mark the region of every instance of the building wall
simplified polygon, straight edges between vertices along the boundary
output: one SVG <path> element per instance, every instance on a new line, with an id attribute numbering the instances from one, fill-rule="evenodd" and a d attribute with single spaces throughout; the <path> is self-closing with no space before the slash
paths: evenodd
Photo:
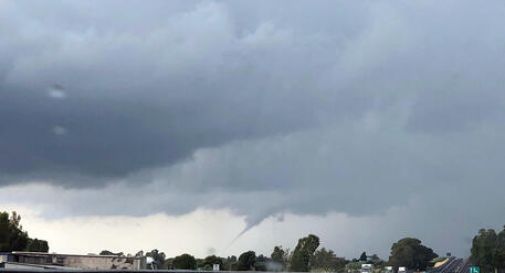
<path id="1" fill-rule="evenodd" d="M 21 264 L 44 265 L 50 265 L 84 269 L 103 270 L 115 269 L 130 270 L 139 270 L 145 268 L 145 257 L 121 257 L 113 255 L 72 255 L 58 254 L 36 253 L 19 252 L 10 254 L 12 257 L 12 261 Z"/>
<path id="2" fill-rule="evenodd" d="M 52 262 L 52 260 L 50 256 L 44 255 L 45 256 L 39 255 L 35 255 L 31 256 L 25 255 L 20 255 L 22 256 L 15 257 L 15 262 L 30 264 L 51 264 Z"/>
<path id="3" fill-rule="evenodd" d="M 140 259 L 136 259 L 127 257 L 112 257 L 108 256 L 104 257 L 94 256 L 65 256 L 63 262 L 63 266 L 74 267 L 85 269 L 118 269 L 137 270 L 141 269 L 140 263 Z"/>

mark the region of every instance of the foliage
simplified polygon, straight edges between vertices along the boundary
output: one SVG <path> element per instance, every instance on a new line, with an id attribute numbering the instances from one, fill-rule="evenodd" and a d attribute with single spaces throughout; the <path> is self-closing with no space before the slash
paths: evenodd
<path id="1" fill-rule="evenodd" d="M 471 251 L 472 259 L 475 264 L 480 266 L 483 272 L 501 271 L 505 270 L 505 226 L 502 231 L 497 234 L 494 229 L 481 229 L 477 235 L 473 239 Z"/>
<path id="2" fill-rule="evenodd" d="M 270 271 L 270 266 L 271 262 L 272 262 L 270 258 L 263 255 L 259 255 L 256 259 L 254 265 L 255 271 Z"/>
<path id="3" fill-rule="evenodd" d="M 311 260 L 311 269 L 316 271 L 333 272 L 339 272 L 343 271 L 347 262 L 344 258 L 338 257 L 336 255 L 332 250 L 327 250 L 323 247 L 315 252 Z"/>
<path id="4" fill-rule="evenodd" d="M 27 233 L 23 229 L 20 223 L 21 221 L 21 216 L 15 212 L 12 212 L 10 216 L 7 212 L 0 212 L 0 252 L 25 251 L 48 252 L 49 248 L 47 241 L 40 240 L 36 239 L 30 239 Z"/>
<path id="5" fill-rule="evenodd" d="M 25 250 L 32 252 L 42 252 L 47 253 L 49 250 L 48 242 L 44 240 L 40 240 L 35 238 L 36 239 L 29 239 L 28 242 L 27 249 Z"/>
<path id="6" fill-rule="evenodd" d="M 179 256 L 177 256 L 175 257 L 172 262 L 172 265 L 174 269 L 188 269 L 195 270 L 197 266 L 197 263 L 195 257 L 189 254 L 183 254 Z"/>
<path id="7" fill-rule="evenodd" d="M 200 267 L 204 270 L 212 270 L 214 264 L 219 264 L 219 266 L 220 270 L 224 270 L 224 265 L 223 258 L 219 257 L 218 257 L 215 255 L 210 255 L 203 259 L 199 267 Z"/>
<path id="8" fill-rule="evenodd" d="M 397 242 L 392 245 L 391 251 L 391 255 L 389 259 L 390 264 L 394 266 L 396 269 L 401 266 L 405 266 L 409 269 L 421 270 L 424 271 L 430 261 L 437 257 L 438 255 L 434 253 L 432 249 L 427 247 L 423 245 L 421 241 L 415 238 L 403 238 Z"/>
<path id="9" fill-rule="evenodd" d="M 306 237 L 299 239 L 298 243 L 295 249 L 291 258 L 290 271 L 299 272 L 308 272 L 310 269 L 310 261 L 314 253 L 319 245 L 319 238 L 315 235 L 311 234 Z"/>
<path id="10" fill-rule="evenodd" d="M 236 269 L 239 271 L 248 271 L 253 269 L 256 259 L 256 255 L 254 251 L 248 251 L 243 253 L 239 256 Z"/>
<path id="11" fill-rule="evenodd" d="M 232 256 L 228 256 L 228 257 L 224 259 L 223 264 L 223 269 L 221 270 L 236 271 L 237 269 L 237 257 L 233 255 Z"/>
<path id="12" fill-rule="evenodd" d="M 491 272 L 493 268 L 493 256 L 497 239 L 497 235 L 494 229 L 480 229 L 478 235 L 473 238 L 471 252 L 472 259 L 475 264 L 481 267 L 483 272 Z"/>
<path id="13" fill-rule="evenodd" d="M 368 258 L 368 262 L 371 263 L 376 266 L 384 266 L 385 262 L 386 261 L 384 261 L 376 254 L 374 254 L 369 257 Z"/>
<path id="14" fill-rule="evenodd" d="M 367 260 L 367 256 L 366 252 L 362 252 L 362 253 L 359 258 L 359 261 L 366 262 Z"/>
<path id="15" fill-rule="evenodd" d="M 107 250 L 103 250 L 98 254 L 101 255 L 111 255 L 124 256 L 124 253 L 123 252 L 115 253 L 111 251 Z"/>
<path id="16" fill-rule="evenodd" d="M 275 271 L 283 271 L 287 268 L 287 264 L 289 259 L 289 249 L 283 249 L 282 246 L 275 246 L 273 251 L 270 257 L 272 262 L 272 265 L 270 266 L 270 270 Z"/>
<path id="17" fill-rule="evenodd" d="M 345 271 L 348 272 L 354 273 L 355 272 L 361 272 L 361 268 L 362 262 L 361 262 L 356 259 L 351 260 L 353 261 L 348 262 L 345 266 Z"/>
<path id="18" fill-rule="evenodd" d="M 493 264 L 495 268 L 501 271 L 505 271 L 505 226 L 502 231 L 497 235 L 497 239 L 495 249 L 493 256 Z"/>

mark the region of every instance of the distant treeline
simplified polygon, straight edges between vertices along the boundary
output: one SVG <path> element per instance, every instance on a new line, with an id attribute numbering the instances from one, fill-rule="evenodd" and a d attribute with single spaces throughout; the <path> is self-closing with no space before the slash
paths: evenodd
<path id="1" fill-rule="evenodd" d="M 184 254 L 174 257 L 167 258 L 165 254 L 155 249 L 146 253 L 140 251 L 135 256 L 146 256 L 151 257 L 153 262 L 149 265 L 149 269 L 212 270 L 214 264 L 218 264 L 221 271 L 267 271 L 316 272 L 360 272 L 362 264 L 373 264 L 373 272 L 381 272 L 387 264 L 395 267 L 404 266 L 410 269 L 425 270 L 438 255 L 434 253 L 432 249 L 422 245 L 420 240 L 413 238 L 404 238 L 393 244 L 389 261 L 383 261 L 377 254 L 369 255 L 364 251 L 358 258 L 350 260 L 337 256 L 334 251 L 320 246 L 320 241 L 318 236 L 311 234 L 305 237 L 300 238 L 293 251 L 281 246 L 275 246 L 269 256 L 262 254 L 258 255 L 253 251 L 246 251 L 238 256 L 219 257 L 213 254 L 200 260 L 189 254 Z M 123 253 L 115 253 L 105 250 L 99 253 L 105 255 L 123 255 Z"/>
<path id="2" fill-rule="evenodd" d="M 312 234 L 298 240 L 297 244 L 293 251 L 276 245 L 269 257 L 262 254 L 258 255 L 253 251 L 247 251 L 237 256 L 220 257 L 213 255 L 200 259 L 188 254 L 184 254 L 175 257 L 167 258 L 164 253 L 154 249 L 144 254 L 155 261 L 151 267 L 162 269 L 191 269 L 212 270 L 213 264 L 219 264 L 222 271 L 281 271 L 304 272 L 337 272 L 356 273 L 361 272 L 362 264 L 373 264 L 372 273 L 384 272 L 385 266 L 391 266 L 395 272 L 402 266 L 409 270 L 424 271 L 430 267 L 436 262 L 445 259 L 440 257 L 430 248 L 422 244 L 420 239 L 406 237 L 392 244 L 390 255 L 387 260 L 383 260 L 377 254 L 369 255 L 364 251 L 358 258 L 348 259 L 337 256 L 333 249 L 319 248 L 320 242 L 318 236 Z M 505 273 L 505 227 L 499 234 L 492 229 L 481 229 L 473 240 L 470 259 L 472 264 L 480 266 L 482 273 Z M 103 250 L 101 254 L 114 254 Z M 136 255 L 144 255 L 142 251 Z"/>
<path id="3" fill-rule="evenodd" d="M 390 255 L 386 261 L 374 254 L 369 256 L 365 251 L 356 258 L 349 260 L 343 257 L 339 257 L 332 249 L 320 248 L 320 240 L 318 236 L 311 234 L 300 239 L 293 250 L 279 246 L 275 246 L 270 255 L 257 254 L 253 251 L 247 251 L 237 256 L 220 257 L 215 255 L 211 255 L 204 258 L 197 258 L 189 254 L 184 254 L 174 257 L 168 257 L 157 249 L 147 252 L 140 251 L 134 256 L 147 256 L 153 262 L 149 264 L 150 269 L 190 269 L 213 270 L 213 265 L 218 264 L 221 271 L 260 271 L 329 272 L 344 272 L 351 273 L 360 272 L 361 265 L 365 263 L 373 265 L 373 273 L 382 272 L 385 266 L 392 266 L 395 271 L 401 266 L 411 270 L 423 271 L 432 266 L 435 261 L 441 260 L 432 249 L 422 244 L 421 240 L 414 238 L 403 238 L 392 245 Z M 505 273 L 505 227 L 500 233 L 492 229 L 481 229 L 472 241 L 471 254 L 471 263 L 480 266 L 482 273 Z M 29 237 L 27 232 L 21 226 L 21 216 L 15 212 L 0 212 L 0 252 L 22 251 L 43 252 L 49 252 L 49 246 L 47 241 Z M 123 253 L 114 253 L 104 249 L 99 255 L 111 255 L 130 256 Z"/>

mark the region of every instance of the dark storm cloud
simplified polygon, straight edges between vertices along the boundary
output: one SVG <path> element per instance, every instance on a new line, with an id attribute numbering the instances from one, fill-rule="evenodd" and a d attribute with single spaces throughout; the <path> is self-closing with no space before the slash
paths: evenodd
<path id="1" fill-rule="evenodd" d="M 267 23 L 255 22 L 251 29 L 243 28 L 234 21 L 233 14 L 225 5 L 210 3 L 196 5 L 178 4 L 166 7 L 161 3 L 137 11 L 135 3 L 98 7 L 102 5 L 63 3 L 42 6 L 6 2 L 3 9 L 2 48 L 7 56 L 1 60 L 2 79 L 0 93 L 3 105 L 0 111 L 2 154 L 0 158 L 0 169 L 7 178 L 2 182 L 38 177 L 59 183 L 80 183 L 73 175 L 88 177 L 81 186 L 100 183 L 104 178 L 119 177 L 146 168 L 172 164 L 185 158 L 198 148 L 220 145 L 233 140 L 281 134 L 315 126 L 330 113 L 336 117 L 356 116 L 367 103 L 363 96 L 339 91 L 332 86 L 317 86 L 323 74 L 335 61 L 321 54 L 334 50 L 332 42 L 314 53 L 312 49 L 320 44 L 316 35 L 313 41 L 301 40 L 292 29 L 279 29 Z M 326 97 L 329 91 L 334 97 Z M 63 179 L 54 178 L 69 175 Z"/>
<path id="2" fill-rule="evenodd" d="M 143 215 L 146 211 L 180 214 L 199 208 L 229 208 L 246 219 L 249 228 L 269 216 L 289 212 L 301 214 L 323 214 L 332 210 L 355 215 L 380 215 L 397 206 L 406 209 L 405 214 L 430 215 L 440 207 L 444 214 L 459 217 L 469 210 L 480 223 L 485 218 L 495 224 L 494 216 L 479 215 L 475 207 L 486 208 L 485 201 L 469 204 L 465 200 L 474 194 L 501 201 L 505 139 L 504 108 L 505 34 L 496 27 L 504 24 L 505 5 L 499 1 L 480 3 L 473 1 L 359 1 L 261 2 L 151 2 L 146 6 L 135 2 L 65 2 L 40 6 L 39 2 L 1 2 L 0 54 L 0 159 L 1 183 L 41 181 L 68 187 L 22 192 L 33 203 L 51 204 L 62 209 L 47 211 L 48 216 L 58 217 L 73 214 L 122 214 Z M 451 224 L 442 216 L 433 216 L 437 229 Z M 465 232 L 479 228 L 476 223 L 465 223 Z M 52 200 L 51 193 L 62 190 L 60 199 Z M 416 230 L 434 240 L 437 234 Z M 407 217 L 412 227 L 424 224 Z M 501 210 L 504 202 L 496 201 L 493 207 Z M 459 197 L 444 195 L 454 190 Z M 11 195 L 12 202 L 21 198 Z"/>

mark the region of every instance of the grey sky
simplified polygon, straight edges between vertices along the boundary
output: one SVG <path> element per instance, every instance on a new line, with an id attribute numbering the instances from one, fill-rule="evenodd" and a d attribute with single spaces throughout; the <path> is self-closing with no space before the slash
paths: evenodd
<path id="1" fill-rule="evenodd" d="M 505 34 L 499 27 L 505 24 L 505 4 L 500 1 L 305 1 L 215 1 L 149 1 L 94 1 L 80 2 L 0 1 L 0 183 L 7 192 L 13 186 L 28 185 L 24 192 L 8 195 L 7 202 L 48 206 L 41 214 L 48 218 L 63 218 L 73 215 L 123 215 L 144 216 L 148 212 L 182 215 L 200 208 L 229 210 L 244 217 L 251 227 L 268 217 L 288 213 L 300 215 L 323 215 L 332 211 L 355 217 L 391 217 L 391 210 L 399 208 L 409 211 L 396 216 L 398 234 L 407 228 L 435 245 L 466 253 L 469 239 L 480 227 L 501 226 L 505 221 L 496 217 L 505 207 L 502 200 L 505 151 L 504 105 Z M 443 237 L 441 231 L 450 228 L 455 222 L 459 224 L 450 237 Z M 51 184 L 50 190 L 39 191 L 36 184 Z M 58 200 L 51 198 L 55 190 L 64 192 Z"/>

